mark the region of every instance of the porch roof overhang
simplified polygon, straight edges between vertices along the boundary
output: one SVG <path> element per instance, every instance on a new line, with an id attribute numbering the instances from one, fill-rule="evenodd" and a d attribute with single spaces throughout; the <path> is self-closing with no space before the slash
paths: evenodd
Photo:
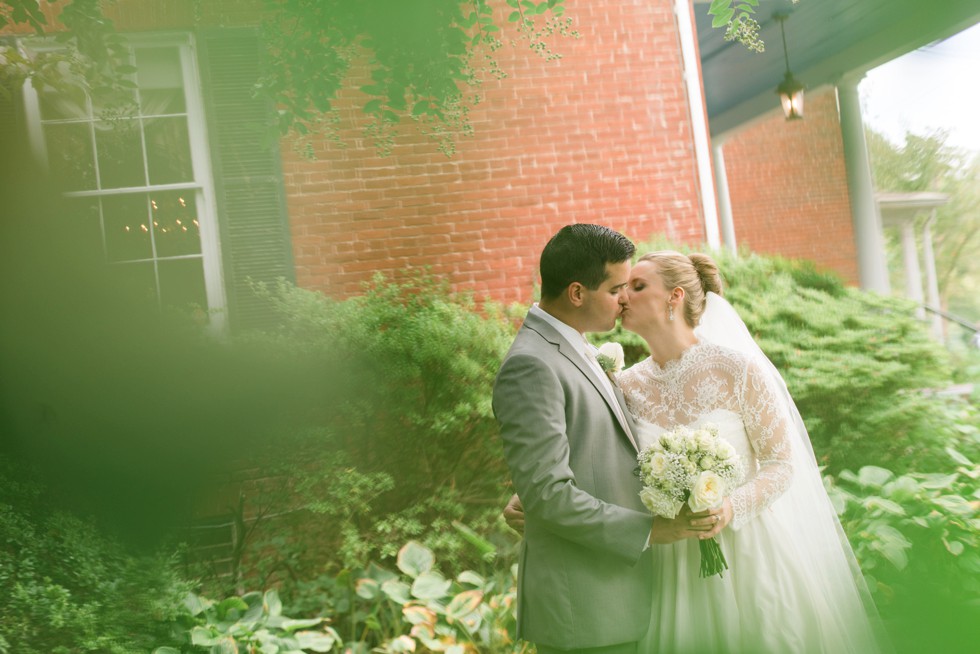
<path id="1" fill-rule="evenodd" d="M 914 219 L 920 212 L 933 210 L 949 202 L 949 194 L 937 192 L 880 192 L 875 195 L 884 224 L 895 225 Z"/>
<path id="2" fill-rule="evenodd" d="M 756 119 L 780 111 L 775 89 L 784 77 L 785 63 L 779 24 L 772 16 L 779 14 L 790 15 L 784 23 L 790 68 L 811 92 L 836 83 L 844 77 L 859 76 L 873 68 L 918 48 L 949 37 L 980 22 L 980 0 L 945 0 L 939 4 L 917 0 L 801 0 L 795 5 L 789 0 L 761 0 L 755 16 L 760 25 L 760 35 L 766 45 L 764 53 L 751 52 L 740 43 L 724 41 L 724 28 L 713 29 L 708 11 L 710 0 L 693 0 L 707 113 L 712 138 L 719 139 Z"/>

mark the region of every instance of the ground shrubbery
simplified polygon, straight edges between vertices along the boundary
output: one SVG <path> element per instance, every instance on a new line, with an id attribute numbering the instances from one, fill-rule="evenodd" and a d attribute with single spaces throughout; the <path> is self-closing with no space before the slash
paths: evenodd
<path id="1" fill-rule="evenodd" d="M 0 651 L 145 651 L 151 644 L 189 653 L 273 643 L 285 649 L 370 651 L 443 650 L 461 654 L 467 642 L 488 653 L 522 651 L 513 641 L 513 571 L 518 538 L 503 525 L 499 512 L 510 491 L 490 406 L 492 380 L 514 332 L 514 320 L 421 277 L 398 285 L 377 278 L 360 297 L 339 301 L 287 286 L 265 290 L 280 311 L 280 327 L 273 332 L 238 335 L 221 347 L 249 352 L 250 361 L 268 361 L 268 396 L 280 409 L 273 429 L 261 424 L 262 439 L 252 434 L 236 449 L 223 439 L 224 459 L 261 470 L 262 483 L 247 490 L 240 516 L 246 533 L 234 578 L 195 578 L 193 595 L 164 560 L 135 558 L 89 523 L 52 509 L 39 510 L 28 486 L 0 479 L 0 523 L 5 545 L 0 548 Z M 973 404 L 922 392 L 943 386 L 951 376 L 944 351 L 932 342 L 905 302 L 861 293 L 805 265 L 753 256 L 721 257 L 728 296 L 785 377 L 800 407 L 848 533 L 899 648 L 905 652 L 934 641 L 955 652 L 975 615 L 978 533 L 978 416 Z M 617 331 L 605 337 L 623 341 L 633 361 L 645 354 L 637 337 Z M 921 638 L 914 637 L 912 615 L 921 616 Z"/>

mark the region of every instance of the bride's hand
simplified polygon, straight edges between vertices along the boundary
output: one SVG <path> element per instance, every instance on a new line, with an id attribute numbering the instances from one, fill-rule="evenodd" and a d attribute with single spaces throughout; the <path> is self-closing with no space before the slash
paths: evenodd
<path id="1" fill-rule="evenodd" d="M 666 544 L 698 536 L 707 528 L 707 522 L 713 522 L 712 518 L 707 518 L 710 512 L 692 513 L 685 503 L 676 517 L 672 519 L 660 517 L 654 517 L 649 542 L 653 544 Z M 698 526 L 703 522 L 705 526 Z"/>
<path id="2" fill-rule="evenodd" d="M 719 534 L 730 523 L 733 518 L 733 511 L 729 498 L 725 497 L 721 506 L 701 513 L 695 514 L 692 523 L 692 528 L 700 531 L 698 538 L 703 540 L 711 538 Z"/>

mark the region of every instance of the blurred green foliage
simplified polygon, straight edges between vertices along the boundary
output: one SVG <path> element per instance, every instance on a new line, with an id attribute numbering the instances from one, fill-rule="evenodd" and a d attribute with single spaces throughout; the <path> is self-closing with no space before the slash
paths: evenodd
<path id="1" fill-rule="evenodd" d="M 29 468 L 13 466 L 10 460 L 0 463 L 0 639 L 0 652 L 23 654 L 73 654 L 80 651 L 119 654 L 146 651 L 167 636 L 166 622 L 176 617 L 178 604 L 191 585 L 180 577 L 175 556 L 164 554 L 135 555 L 101 526 L 63 510 L 66 500 L 51 493 Z"/>

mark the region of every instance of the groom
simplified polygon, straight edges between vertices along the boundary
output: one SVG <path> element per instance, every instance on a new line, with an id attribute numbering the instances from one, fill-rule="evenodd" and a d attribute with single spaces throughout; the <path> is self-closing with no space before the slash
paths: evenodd
<path id="1" fill-rule="evenodd" d="M 518 637 L 536 643 L 539 654 L 578 652 L 593 654 L 634 654 L 650 622 L 652 583 L 648 544 L 669 542 L 693 535 L 678 522 L 653 519 L 639 500 L 640 481 L 633 471 L 637 464 L 636 426 L 625 406 L 621 392 L 601 369 L 584 334 L 611 330 L 627 305 L 627 285 L 634 246 L 625 236 L 600 225 L 577 224 L 564 227 L 545 246 L 540 259 L 541 301 L 529 311 L 496 377 L 492 407 L 499 423 L 509 469 L 524 512 L 524 539 L 520 556 L 518 586 Z"/>

